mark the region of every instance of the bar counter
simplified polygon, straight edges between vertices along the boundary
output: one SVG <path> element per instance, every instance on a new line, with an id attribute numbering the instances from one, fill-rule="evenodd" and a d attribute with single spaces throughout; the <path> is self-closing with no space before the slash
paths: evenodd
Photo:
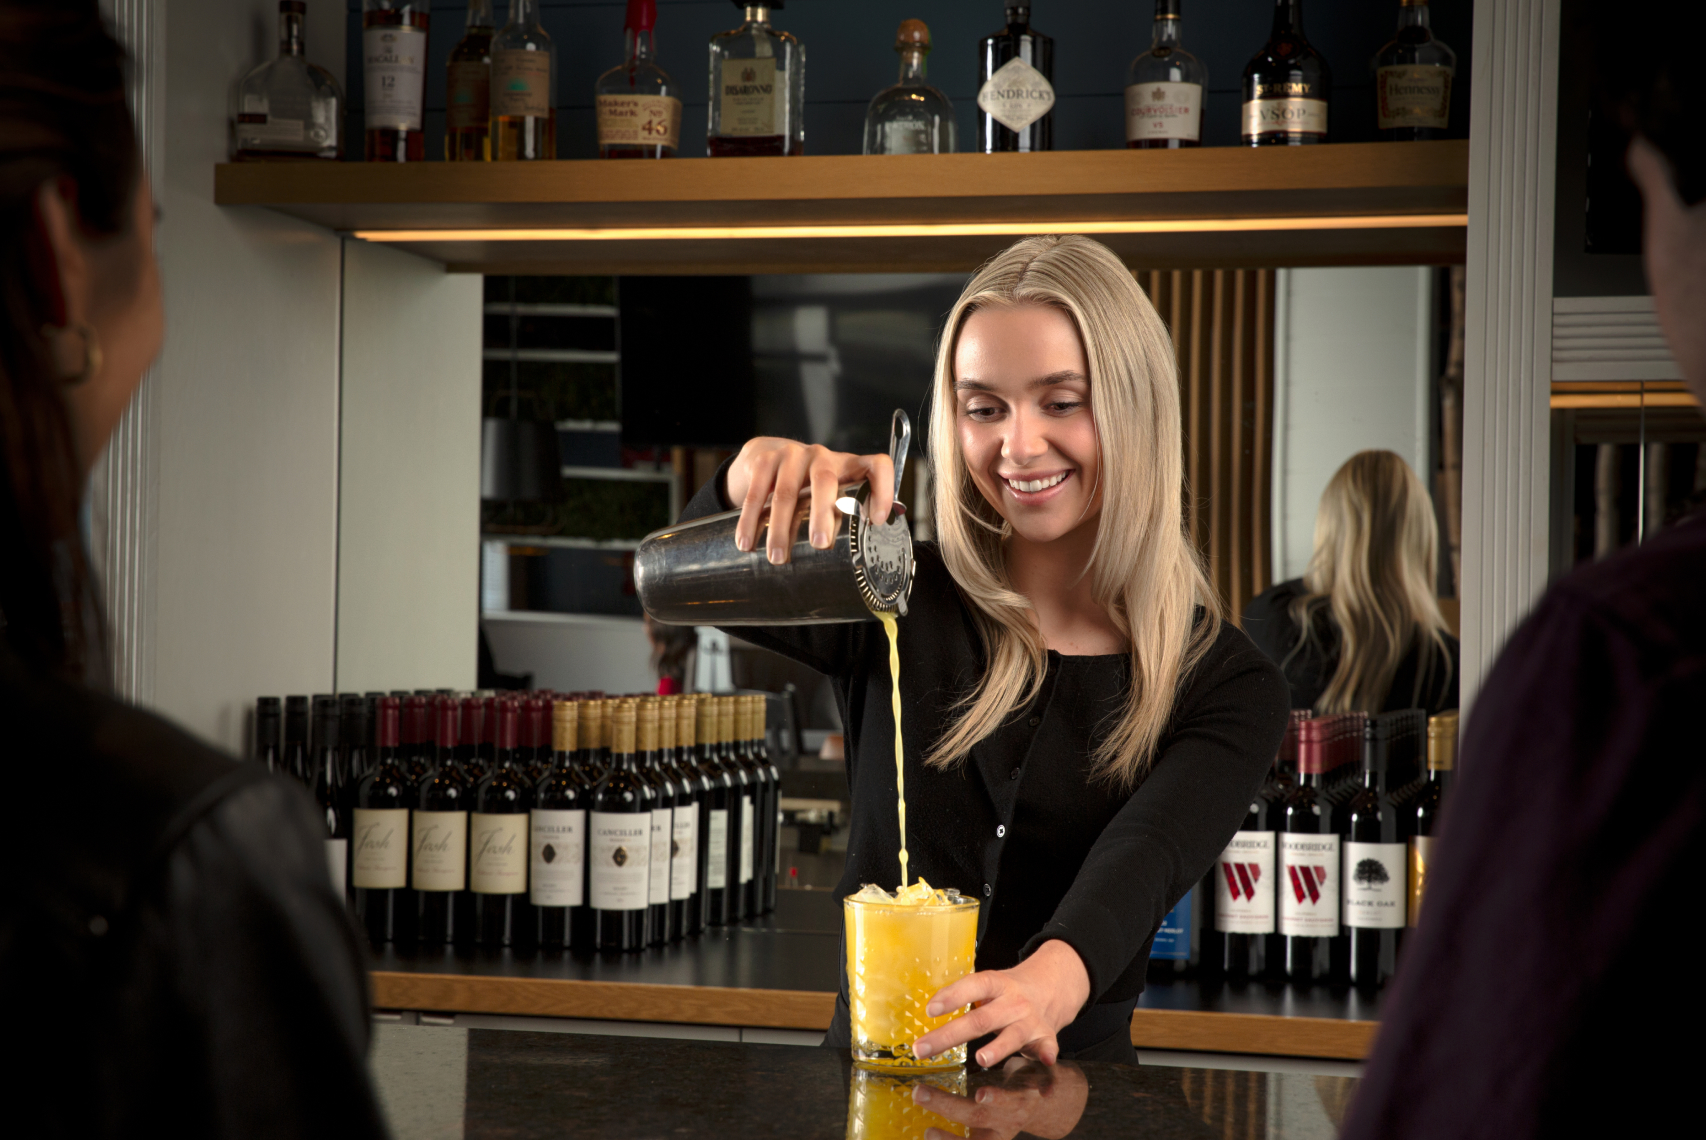
<path id="1" fill-rule="evenodd" d="M 673 1023 L 822 1031 L 830 1023 L 838 981 L 840 908 L 826 891 L 779 891 L 775 913 L 737 926 L 716 928 L 678 943 L 633 954 L 588 956 L 543 952 L 384 949 L 373 956 L 374 1003 L 379 1009 Z M 1132 1040 L 1140 1048 L 1361 1060 L 1369 1050 L 1378 1021 L 1378 1001 L 1352 992 L 1259 985 L 1208 988 L 1191 982 L 1148 986 L 1132 1019 Z"/>

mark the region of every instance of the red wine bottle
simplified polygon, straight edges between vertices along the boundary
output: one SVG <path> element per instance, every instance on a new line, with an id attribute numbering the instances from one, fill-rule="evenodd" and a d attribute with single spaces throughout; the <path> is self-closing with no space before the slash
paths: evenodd
<path id="1" fill-rule="evenodd" d="M 527 892 L 529 814 L 532 804 L 532 784 L 518 765 L 518 711 L 513 703 L 500 706 L 496 760 L 493 770 L 476 784 L 470 804 L 468 864 L 469 889 L 474 907 L 473 924 L 479 944 L 492 949 L 507 946 L 530 947 L 536 934 Z"/>
<path id="2" fill-rule="evenodd" d="M 519 751 L 517 761 L 529 780 L 536 783 L 550 767 L 553 757 L 549 726 L 550 706 L 548 696 L 535 693 L 523 702 L 521 708 L 522 719 Z"/>
<path id="3" fill-rule="evenodd" d="M 735 923 L 747 918 L 747 886 L 750 881 L 753 859 L 751 844 L 753 824 L 755 818 L 754 787 L 737 751 L 735 727 L 738 700 L 730 695 L 713 698 L 716 714 L 718 755 L 724 769 L 729 775 L 734 793 L 730 811 L 728 880 L 729 886 L 728 922 Z"/>
<path id="4" fill-rule="evenodd" d="M 414 941 L 414 901 L 408 883 L 410 808 L 414 789 L 399 755 L 399 709 L 396 697 L 382 697 L 377 700 L 377 749 L 374 764 L 356 786 L 351 817 L 350 885 L 356 917 L 374 947 L 393 941 Z"/>
<path id="5" fill-rule="evenodd" d="M 766 787 L 766 805 L 762 821 L 763 855 L 761 866 L 763 889 L 760 913 L 774 912 L 779 858 L 779 843 L 781 822 L 780 799 L 780 773 L 772 759 L 768 744 L 768 698 L 760 693 L 748 698 L 752 701 L 751 754 L 763 777 Z"/>
<path id="6" fill-rule="evenodd" d="M 339 739 L 343 762 L 343 773 L 351 787 L 366 773 L 372 754 L 369 699 L 359 694 L 345 694 L 340 698 Z"/>
<path id="7" fill-rule="evenodd" d="M 663 767 L 659 744 L 659 721 L 660 707 L 655 696 L 640 699 L 637 714 L 637 766 L 651 793 L 651 801 L 647 928 L 647 945 L 662 945 L 680 936 L 670 923 L 670 876 L 673 839 L 673 815 L 677 797 L 677 787 Z"/>
<path id="8" fill-rule="evenodd" d="M 590 791 L 577 758 L 579 711 L 575 702 L 560 701 L 553 706 L 553 749 L 557 760 L 536 788 L 530 820 L 529 898 L 536 914 L 538 944 L 545 950 L 591 949 L 576 942 L 577 927 L 584 931 L 585 892 L 586 806 Z"/>
<path id="9" fill-rule="evenodd" d="M 1341 963 L 1335 963 L 1337 979 L 1367 991 L 1379 988 L 1396 970 L 1399 939 L 1405 925 L 1407 896 L 1406 868 L 1407 854 L 1399 813 L 1389 794 L 1387 777 L 1396 757 L 1401 765 L 1406 751 L 1413 751 L 1426 717 L 1420 709 L 1369 716 L 1364 723 L 1360 786 L 1339 810 L 1337 830 L 1343 839 L 1343 870 L 1341 880 L 1342 916 L 1345 929 Z"/>
<path id="10" fill-rule="evenodd" d="M 692 697 L 683 695 L 675 697 L 673 709 L 676 722 L 674 769 L 678 786 L 684 789 L 690 800 L 684 804 L 679 800 L 673 823 L 673 832 L 678 848 L 676 861 L 672 863 L 671 908 L 680 907 L 677 927 L 685 936 L 701 934 L 706 926 L 706 843 L 712 783 L 699 768 L 695 754 L 697 703 Z"/>
<path id="11" fill-rule="evenodd" d="M 255 719 L 255 740 L 254 759 L 270 772 L 278 772 L 283 764 L 281 736 L 281 705 L 278 697 L 257 697 Z"/>
<path id="12" fill-rule="evenodd" d="M 314 700 L 314 733 L 315 754 L 312 763 L 313 773 L 312 790 L 327 829 L 326 850 L 329 874 L 336 893 L 341 897 L 346 896 L 349 825 L 344 757 L 340 742 L 340 707 L 336 697 L 324 696 Z"/>
<path id="13" fill-rule="evenodd" d="M 1289 981 L 1306 984 L 1331 980 L 1332 946 L 1340 931 L 1340 837 L 1333 831 L 1332 806 L 1325 793 L 1324 779 L 1344 752 L 1355 719 L 1344 714 L 1307 720 L 1300 728 L 1297 784 L 1280 809 L 1278 865 L 1278 925 L 1283 947 L 1283 972 Z"/>
<path id="14" fill-rule="evenodd" d="M 468 913 L 468 904 L 458 900 L 466 892 L 468 803 L 471 793 L 454 758 L 459 717 L 453 704 L 441 703 L 438 712 L 437 752 L 433 765 L 416 787 L 411 844 L 411 885 L 417 896 L 418 938 L 423 944 L 443 944 L 468 939 L 472 931 L 457 921 Z"/>
<path id="15" fill-rule="evenodd" d="M 707 868 L 706 889 L 706 924 L 721 926 L 737 921 L 738 862 L 737 830 L 741 799 L 741 784 L 725 768 L 717 736 L 718 711 L 715 697 L 698 694 L 695 698 L 698 767 L 710 784 L 710 809 L 705 818 L 705 839 L 702 845 Z"/>
<path id="16" fill-rule="evenodd" d="M 651 789 L 637 769 L 637 705 L 630 701 L 619 702 L 612 716 L 612 763 L 592 793 L 588 822 L 588 870 L 590 903 L 594 916 L 596 950 L 610 952 L 638 951 L 646 946 L 650 880 Z"/>
<path id="17" fill-rule="evenodd" d="M 429 698 L 423 694 L 401 694 L 402 706 L 402 744 L 405 761 L 412 779 L 418 782 L 426 778 L 434 765 L 433 729 Z"/>

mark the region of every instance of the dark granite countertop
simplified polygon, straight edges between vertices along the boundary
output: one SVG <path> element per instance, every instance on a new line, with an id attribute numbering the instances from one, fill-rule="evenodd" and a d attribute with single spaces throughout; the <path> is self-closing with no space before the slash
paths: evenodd
<path id="1" fill-rule="evenodd" d="M 1244 1136 L 1291 1140 L 1331 1140 L 1356 1082 L 1351 1078 L 1298 1073 L 1066 1063 L 1051 1070 L 1028 1062 L 989 1072 L 954 1070 L 925 1079 L 897 1079 L 854 1068 L 844 1050 L 509 1031 L 380 1025 L 372 1064 L 398 1140 L 585 1135 L 607 1140 L 714 1137 L 875 1140 L 925 1138 L 925 1128 L 959 1122 L 945 1135 L 966 1135 L 968 1124 L 990 1129 L 981 1136 L 1070 1136 L 1078 1140 L 1139 1136 L 1152 1140 Z M 914 1100 L 919 1084 L 928 1084 L 928 1108 Z"/>

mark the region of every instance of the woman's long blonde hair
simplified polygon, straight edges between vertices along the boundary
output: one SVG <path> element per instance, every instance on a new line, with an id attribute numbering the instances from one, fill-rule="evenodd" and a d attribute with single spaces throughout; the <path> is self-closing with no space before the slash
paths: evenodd
<path id="1" fill-rule="evenodd" d="M 1316 521 L 1313 552 L 1303 580 L 1307 592 L 1291 603 L 1291 614 L 1302 630 L 1294 655 L 1311 639 L 1321 637 L 1314 620 L 1324 608 L 1337 632 L 1338 663 L 1314 709 L 1319 714 L 1352 711 L 1379 712 L 1384 707 L 1396 670 L 1413 647 L 1423 641 L 1425 658 L 1409 701 L 1414 706 L 1424 702 L 1423 681 L 1436 667 L 1446 671 L 1435 683 L 1449 679 L 1450 659 L 1443 635 L 1447 627 L 1436 599 L 1438 534 L 1433 505 L 1424 485 L 1401 456 L 1386 450 L 1365 450 L 1353 456 L 1338 469 L 1322 494 Z"/>
<path id="2" fill-rule="evenodd" d="M 1130 686 L 1123 710 L 1092 756 L 1096 776 L 1128 789 L 1145 773 L 1169 718 L 1180 682 L 1213 642 L 1221 616 L 1219 603 L 1184 532 L 1182 434 L 1175 350 L 1167 330 L 1131 274 L 1105 246 L 1081 236 L 1040 236 L 1020 240 L 976 272 L 951 312 L 937 353 L 928 454 L 935 472 L 934 509 L 943 561 L 959 586 L 981 635 L 987 663 L 984 675 L 959 704 L 959 716 L 927 755 L 927 764 L 944 769 L 963 761 L 974 745 L 1035 699 L 1046 674 L 1046 647 L 1027 598 L 1011 587 L 1002 546 L 1011 529 L 973 484 L 959 448 L 953 366 L 958 338 L 969 314 L 984 309 L 1043 304 L 1065 313 L 1076 327 L 1088 360 L 1090 401 L 1099 447 L 1101 507 L 1089 568 L 1094 598 L 1129 642 Z"/>

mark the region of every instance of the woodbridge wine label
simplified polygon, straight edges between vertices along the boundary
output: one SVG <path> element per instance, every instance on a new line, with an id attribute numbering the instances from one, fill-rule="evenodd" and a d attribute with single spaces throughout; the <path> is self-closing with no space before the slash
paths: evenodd
<path id="1" fill-rule="evenodd" d="M 1268 934 L 1276 930 L 1274 869 L 1275 859 L 1275 835 L 1269 831 L 1238 831 L 1220 858 L 1215 871 L 1215 929 L 1223 933 Z"/>
<path id="2" fill-rule="evenodd" d="M 1340 841 L 1337 835 L 1281 834 L 1280 839 L 1279 921 L 1279 934 L 1295 937 L 1336 937 L 1339 932 L 1339 902 Z"/>

